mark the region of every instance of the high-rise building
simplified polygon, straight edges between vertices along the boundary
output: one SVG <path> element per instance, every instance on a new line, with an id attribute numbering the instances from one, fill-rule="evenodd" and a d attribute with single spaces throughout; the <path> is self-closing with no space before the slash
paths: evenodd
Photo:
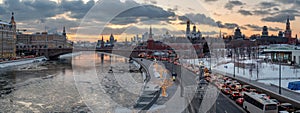
<path id="1" fill-rule="evenodd" d="M 16 38 L 16 23 L 14 19 L 14 14 L 12 11 L 12 16 L 10 21 L 9 23 L 2 21 L 0 21 L 0 33 L 1 37 L 0 42 L 0 58 L 4 59 L 11 58 L 16 56 L 16 48 L 15 44 Z"/>

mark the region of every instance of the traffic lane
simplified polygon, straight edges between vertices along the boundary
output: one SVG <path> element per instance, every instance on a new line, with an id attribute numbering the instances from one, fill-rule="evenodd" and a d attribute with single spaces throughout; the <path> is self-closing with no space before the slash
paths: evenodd
<path id="1" fill-rule="evenodd" d="M 212 107 L 210 111 L 218 113 L 246 113 L 242 108 L 235 103 L 236 102 L 232 100 L 227 96 L 220 92 L 216 101 L 215 106 L 216 107 Z M 183 86 L 194 85 L 196 84 L 196 74 L 183 67 L 178 65 L 174 65 L 174 71 L 177 73 L 178 77 L 177 79 L 180 80 L 182 77 L 182 81 Z M 164 63 L 169 70 L 172 70 L 172 64 L 170 63 Z M 189 106 L 191 107 L 198 106 L 197 104 L 193 103 L 193 106 Z M 199 102 L 198 104 L 200 104 Z"/>
<path id="2" fill-rule="evenodd" d="M 235 102 L 222 93 L 220 92 L 216 102 L 216 113 L 247 113 L 241 108 L 243 107 L 238 106 Z"/>
<path id="3" fill-rule="evenodd" d="M 177 80 L 181 82 L 183 86 L 189 86 L 197 84 L 196 81 L 196 74 L 190 71 L 179 65 L 174 65 L 170 63 L 166 62 L 164 62 L 165 65 L 170 72 L 174 71 L 177 75 Z"/>

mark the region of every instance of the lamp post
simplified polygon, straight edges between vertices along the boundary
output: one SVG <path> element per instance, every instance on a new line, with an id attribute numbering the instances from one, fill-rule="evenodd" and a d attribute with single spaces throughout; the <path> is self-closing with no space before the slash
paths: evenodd
<path id="1" fill-rule="evenodd" d="M 234 72 L 233 77 L 235 77 L 235 47 L 233 53 L 234 57 L 233 55 L 234 59 L 233 57 L 234 61 L 234 69 L 233 67 Z"/>
<path id="2" fill-rule="evenodd" d="M 3 60 L 4 56 L 4 48 L 3 50 L 4 45 L 3 47 L 4 41 L 3 43 L 4 39 L 3 35 L 4 29 L 4 28 L 5 27 L 1 26 L 1 35 L 2 33 L 1 37 L 2 35 L 1 40 L 1 44 L 2 42 L 1 47 L 1 57 Z"/>
<path id="3" fill-rule="evenodd" d="M 279 61 L 279 94 L 281 94 L 281 64 L 282 58 L 280 56 Z"/>

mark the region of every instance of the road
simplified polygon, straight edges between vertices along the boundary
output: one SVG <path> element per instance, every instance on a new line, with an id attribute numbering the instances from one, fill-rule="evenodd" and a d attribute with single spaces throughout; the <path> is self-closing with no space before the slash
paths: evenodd
<path id="1" fill-rule="evenodd" d="M 259 89 L 269 90 L 267 91 L 269 92 L 263 92 L 265 93 L 272 96 L 273 95 L 274 97 L 273 93 L 274 94 L 280 95 L 278 94 L 279 88 L 278 86 L 265 84 L 254 80 L 250 80 L 246 78 L 238 76 L 233 77 L 233 75 L 228 73 L 223 74 L 224 72 L 223 72 L 213 69 L 213 73 L 222 73 L 223 76 L 224 75 L 225 75 L 236 79 L 253 86 L 258 87 L 259 87 Z M 300 105 L 297 103 L 300 103 L 299 93 L 283 88 L 281 88 L 281 96 L 285 96 L 283 97 L 288 98 L 293 101 L 289 101 L 287 102 L 291 103 L 296 106 L 294 107 L 300 108 Z M 284 102 L 288 100 L 285 99 L 279 98 L 276 98 L 280 101 L 284 101 Z M 272 93 L 267 93 L 270 92 Z"/>
<path id="2" fill-rule="evenodd" d="M 232 100 L 225 95 L 218 91 L 219 93 L 215 102 L 213 106 L 208 112 L 215 113 L 245 113 L 245 111 Z M 178 85 L 189 86 L 197 84 L 196 78 L 197 78 L 195 74 L 192 72 L 186 69 L 181 66 L 175 65 L 174 64 L 172 68 L 172 64 L 165 62 L 164 61 L 165 66 L 172 72 L 172 70 L 177 73 L 178 77 L 177 79 L 179 82 L 177 82 Z M 186 109 L 191 109 L 187 111 L 192 111 L 196 113 L 199 113 L 194 111 L 199 111 L 201 103 L 202 102 L 197 99 L 198 100 L 193 101 L 191 106 L 193 106 L 193 108 L 188 108 Z M 180 84 L 180 81 L 181 81 L 182 84 Z M 179 79 L 182 78 L 181 80 Z M 195 110 L 190 110 L 193 109 Z M 208 101 L 204 101 L 206 102 Z M 206 104 L 208 103 L 204 103 Z"/>

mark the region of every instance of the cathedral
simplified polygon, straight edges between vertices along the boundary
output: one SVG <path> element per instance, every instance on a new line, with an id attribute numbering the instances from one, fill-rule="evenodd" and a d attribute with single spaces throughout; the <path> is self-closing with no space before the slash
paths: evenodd
<path id="1" fill-rule="evenodd" d="M 190 40 L 198 40 L 202 38 L 202 33 L 198 30 L 197 32 L 196 29 L 197 29 L 195 24 L 194 23 L 193 29 L 194 30 L 190 31 L 190 24 L 191 24 L 189 20 L 187 21 L 186 34 L 186 38 L 188 38 Z"/>

